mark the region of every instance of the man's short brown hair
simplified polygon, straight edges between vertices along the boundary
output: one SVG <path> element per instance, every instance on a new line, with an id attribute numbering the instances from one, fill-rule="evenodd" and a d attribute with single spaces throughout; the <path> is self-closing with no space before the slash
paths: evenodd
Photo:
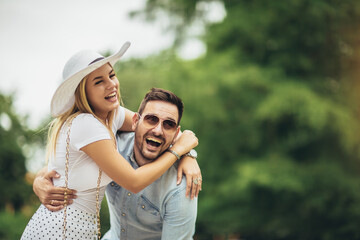
<path id="1" fill-rule="evenodd" d="M 149 92 L 147 93 L 142 101 L 138 110 L 138 113 L 141 115 L 146 105 L 149 101 L 163 101 L 171 103 L 175 105 L 178 109 L 178 114 L 179 116 L 177 124 L 179 125 L 182 115 L 184 106 L 182 100 L 177 96 L 173 93 L 167 90 L 159 88 L 151 88 Z"/>

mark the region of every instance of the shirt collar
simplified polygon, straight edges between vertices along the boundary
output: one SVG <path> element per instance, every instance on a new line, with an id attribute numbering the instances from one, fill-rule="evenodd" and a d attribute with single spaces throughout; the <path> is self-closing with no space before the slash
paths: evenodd
<path id="1" fill-rule="evenodd" d="M 135 169 L 139 167 L 135 159 L 134 152 L 135 151 L 132 151 L 129 157 L 131 165 L 135 168 Z"/>

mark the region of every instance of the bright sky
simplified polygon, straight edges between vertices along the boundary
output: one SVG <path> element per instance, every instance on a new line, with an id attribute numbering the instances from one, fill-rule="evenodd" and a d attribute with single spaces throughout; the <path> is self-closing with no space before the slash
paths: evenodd
<path id="1" fill-rule="evenodd" d="M 50 114 L 50 102 L 55 89 L 61 82 L 62 69 L 67 60 L 76 52 L 83 49 L 92 49 L 101 53 L 109 50 L 114 52 L 120 48 L 125 41 L 130 41 L 132 45 L 125 54 L 123 59 L 128 59 L 132 57 L 144 57 L 170 47 L 173 41 L 173 36 L 162 31 L 166 28 L 167 21 L 159 21 L 155 23 L 146 23 L 140 19 L 130 19 L 127 14 L 131 11 L 144 9 L 145 0 L 53 0 L 0 0 L 0 64 L 1 68 L 0 87 L 0 94 L 15 94 L 14 105 L 17 113 L 23 116 L 29 115 L 28 123 L 31 128 L 38 127 L 42 120 Z M 193 36 L 178 53 L 180 57 L 189 59 L 194 58 L 205 52 L 205 47 L 199 40 L 195 40 L 197 35 L 201 34 L 203 30 L 201 23 L 193 25 L 189 34 Z M 207 13 L 208 21 L 221 21 L 226 14 L 221 2 L 200 3 L 199 8 Z M 28 148 L 25 152 L 30 159 L 27 163 L 28 170 L 36 173 L 44 164 L 44 153 L 43 149 Z M 0 123 L 4 127 L 9 126 L 9 120 L 0 115 Z"/>
<path id="2" fill-rule="evenodd" d="M 14 102 L 16 112 L 22 115 L 28 115 L 30 127 L 35 128 L 50 112 L 50 101 L 55 90 L 61 81 L 62 70 L 65 63 L 75 52 L 84 49 L 92 49 L 101 53 L 108 50 L 114 52 L 118 50 L 126 40 L 132 44 L 122 59 L 128 59 L 132 57 L 144 57 L 170 47 L 173 41 L 173 36 L 169 33 L 165 33 L 167 21 L 159 21 L 155 23 L 146 23 L 140 19 L 127 17 L 130 11 L 143 9 L 146 0 L 60 0 L 0 0 L 0 64 L 1 68 L 0 93 L 7 94 L 15 93 Z M 203 32 L 203 24 L 194 24 L 189 33 L 193 36 L 178 53 L 181 57 L 190 59 L 198 56 L 206 51 L 203 44 L 195 37 Z M 208 3 L 202 3 L 197 6 L 206 13 L 208 21 L 221 21 L 226 14 L 221 2 L 212 1 Z"/>
<path id="3" fill-rule="evenodd" d="M 9 94 L 15 91 L 15 109 L 22 115 L 29 114 L 30 126 L 35 127 L 50 112 L 49 108 L 52 95 L 61 80 L 62 68 L 69 57 L 76 52 L 83 49 L 93 49 L 100 52 L 108 50 L 113 52 L 119 49 L 125 41 L 129 41 L 133 44 L 126 53 L 124 59 L 131 57 L 142 57 L 166 48 L 172 44 L 172 35 L 163 33 L 161 24 L 147 24 L 139 19 L 131 19 L 127 16 L 129 11 L 142 9 L 145 0 L 122 1 L 118 0 L 25 0 L 0 0 L 0 64 L 1 68 L 0 89 L 1 93 Z"/>

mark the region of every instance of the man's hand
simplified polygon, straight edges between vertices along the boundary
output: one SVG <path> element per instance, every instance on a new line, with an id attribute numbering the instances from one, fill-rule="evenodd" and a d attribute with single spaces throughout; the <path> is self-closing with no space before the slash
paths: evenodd
<path id="1" fill-rule="evenodd" d="M 52 180 L 54 178 L 59 178 L 60 176 L 56 171 L 46 172 L 42 172 L 40 171 L 35 179 L 33 183 L 33 189 L 35 193 L 39 198 L 40 202 L 47 208 L 51 211 L 56 211 L 61 210 L 64 206 L 65 201 L 64 200 L 64 196 L 65 188 L 61 187 L 54 187 Z M 76 190 L 69 189 L 67 192 L 67 203 L 68 205 L 72 203 L 74 198 L 76 198 Z"/>
<path id="2" fill-rule="evenodd" d="M 186 190 L 186 197 L 190 196 L 191 199 L 195 198 L 193 197 L 198 197 L 199 191 L 201 191 L 202 187 L 202 178 L 201 171 L 196 159 L 193 158 L 189 156 L 183 156 L 180 161 L 178 168 L 177 180 L 177 184 L 180 184 L 184 173 L 186 176 L 187 185 Z M 190 190 L 191 190 L 191 194 L 190 194 Z"/>

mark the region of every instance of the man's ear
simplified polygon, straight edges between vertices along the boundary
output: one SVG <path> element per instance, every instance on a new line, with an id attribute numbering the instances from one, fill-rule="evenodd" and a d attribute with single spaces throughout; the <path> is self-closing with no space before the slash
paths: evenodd
<path id="1" fill-rule="evenodd" d="M 172 145 L 175 144 L 175 143 L 180 136 L 181 136 L 181 133 L 180 128 L 182 127 L 178 126 L 174 137 L 172 143 L 171 142 Z"/>
<path id="2" fill-rule="evenodd" d="M 137 113 L 135 113 L 132 118 L 132 130 L 135 131 L 137 124 L 140 118 L 140 115 Z"/>

